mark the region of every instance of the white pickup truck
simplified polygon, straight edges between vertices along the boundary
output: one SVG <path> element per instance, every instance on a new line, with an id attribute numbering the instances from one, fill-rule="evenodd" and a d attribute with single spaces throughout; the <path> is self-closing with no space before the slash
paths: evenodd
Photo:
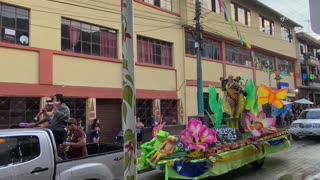
<path id="1" fill-rule="evenodd" d="M 0 180 L 118 180 L 123 179 L 123 154 L 121 146 L 105 144 L 88 144 L 88 156 L 84 158 L 80 158 L 63 161 L 57 155 L 57 148 L 55 145 L 52 132 L 47 129 L 10 129 L 6 130 L 0 130 Z"/>

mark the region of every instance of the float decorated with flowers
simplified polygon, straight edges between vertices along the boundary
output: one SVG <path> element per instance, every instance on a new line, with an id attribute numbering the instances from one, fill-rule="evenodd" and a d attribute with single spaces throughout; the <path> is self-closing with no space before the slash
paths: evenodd
<path id="1" fill-rule="evenodd" d="M 224 95 L 222 99 L 218 99 L 215 87 L 209 86 L 209 104 L 211 112 L 206 112 L 214 127 L 208 127 L 197 119 L 190 119 L 185 130 L 180 133 L 180 135 L 174 136 L 162 130 L 163 126 L 154 130 L 154 136 L 152 140 L 142 145 L 142 149 L 141 156 L 138 161 L 139 170 L 143 170 L 149 168 L 164 169 L 166 179 L 172 178 L 179 179 L 200 179 L 213 176 L 218 176 L 246 165 L 250 164 L 255 168 L 259 168 L 263 165 L 265 157 L 269 155 L 290 148 L 289 133 L 287 130 L 277 130 L 275 126 L 276 119 L 267 117 L 260 106 L 263 105 L 271 105 L 279 109 L 283 108 L 282 100 L 286 98 L 289 89 L 282 89 L 274 91 L 263 85 L 256 90 L 253 81 L 249 80 L 243 83 L 241 78 L 229 76 L 227 79 L 221 79 L 223 83 L 222 90 L 224 91 Z"/>

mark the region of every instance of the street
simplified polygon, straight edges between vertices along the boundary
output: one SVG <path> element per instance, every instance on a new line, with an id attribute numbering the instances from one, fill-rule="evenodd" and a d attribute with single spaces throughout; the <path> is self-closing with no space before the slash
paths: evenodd
<path id="1" fill-rule="evenodd" d="M 250 165 L 246 166 L 242 168 L 221 176 L 208 178 L 204 180 L 208 180 L 210 179 L 221 180 L 276 180 L 280 178 L 285 179 L 290 175 L 294 176 L 295 178 L 300 179 L 303 177 L 303 179 L 307 179 L 319 173 L 320 173 L 320 138 L 310 138 L 297 141 L 292 141 L 292 147 L 285 151 L 275 154 L 271 156 L 267 157 L 264 165 L 262 169 L 258 170 L 253 169 Z M 139 177 L 140 180 L 164 180 L 164 172 L 158 171 L 151 171 L 151 172 L 140 174 Z"/>

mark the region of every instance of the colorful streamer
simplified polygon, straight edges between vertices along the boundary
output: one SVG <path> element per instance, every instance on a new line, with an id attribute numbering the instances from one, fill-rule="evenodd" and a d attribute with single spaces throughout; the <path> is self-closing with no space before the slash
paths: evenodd
<path id="1" fill-rule="evenodd" d="M 294 77 L 294 73 L 292 72 L 290 72 L 290 77 Z"/>
<path id="2" fill-rule="evenodd" d="M 302 77 L 303 80 L 307 80 L 308 78 L 308 74 L 303 74 Z"/>
<path id="3" fill-rule="evenodd" d="M 227 9 L 227 8 L 224 2 L 222 2 L 224 11 L 224 17 L 226 22 L 228 22 Z"/>
<path id="4" fill-rule="evenodd" d="M 242 34 L 240 32 L 239 37 L 239 38 L 241 45 L 244 45 L 244 42 Z"/>
<path id="5" fill-rule="evenodd" d="M 241 44 L 242 45 L 244 45 L 245 44 L 247 48 L 247 52 L 250 56 L 251 52 L 251 48 L 252 48 L 250 43 L 244 40 L 244 38 L 242 34 L 238 29 L 237 24 L 236 25 L 233 19 L 231 14 L 228 18 L 228 14 L 227 7 L 224 1 L 222 0 L 218 0 L 220 10 L 221 12 L 222 8 L 223 8 L 224 17 L 225 21 L 230 23 L 230 25 L 233 32 L 236 30 L 237 36 L 238 37 Z M 230 22 L 229 21 L 230 19 Z"/>
<path id="6" fill-rule="evenodd" d="M 235 27 L 234 28 L 235 24 L 234 21 L 231 15 L 230 17 L 230 23 L 232 31 L 234 31 Z"/>
<path id="7" fill-rule="evenodd" d="M 219 8 L 220 12 L 222 12 L 222 0 L 218 0 Z"/>
<path id="8" fill-rule="evenodd" d="M 281 74 L 284 78 L 285 77 L 288 75 L 286 71 L 282 71 L 284 72 L 281 72 Z"/>
<path id="9" fill-rule="evenodd" d="M 314 80 L 315 79 L 315 75 L 314 74 L 310 74 L 310 80 Z"/>
<path id="10" fill-rule="evenodd" d="M 246 47 L 250 49 L 251 49 L 251 44 L 249 42 L 245 41 Z"/>

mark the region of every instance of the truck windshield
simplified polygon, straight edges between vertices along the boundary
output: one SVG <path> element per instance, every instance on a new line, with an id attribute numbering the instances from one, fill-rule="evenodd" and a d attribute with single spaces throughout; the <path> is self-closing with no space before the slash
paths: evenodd
<path id="1" fill-rule="evenodd" d="M 320 119 L 320 111 L 303 111 L 299 117 L 299 119 Z"/>

